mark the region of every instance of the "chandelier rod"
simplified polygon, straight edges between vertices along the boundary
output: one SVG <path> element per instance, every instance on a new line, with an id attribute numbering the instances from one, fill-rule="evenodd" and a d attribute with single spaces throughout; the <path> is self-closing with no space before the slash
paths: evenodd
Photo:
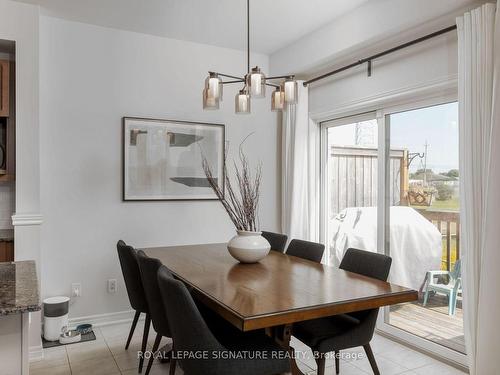
<path id="1" fill-rule="evenodd" d="M 236 79 L 238 80 L 222 81 L 222 84 L 227 84 L 240 83 L 245 81 L 242 79 Z"/>
<path id="2" fill-rule="evenodd" d="M 250 73 L 250 0 L 247 0 L 247 73 Z"/>
<path id="3" fill-rule="evenodd" d="M 237 80 L 223 81 L 222 80 L 222 84 L 231 84 L 245 82 L 245 80 L 243 79 L 235 79 Z M 280 85 L 267 82 L 265 84 L 268 86 L 276 88 L 279 88 L 280 86 Z M 217 73 L 222 76 L 224 74 Z"/>
<path id="4" fill-rule="evenodd" d="M 276 87 L 274 88 L 279 88 L 280 86 L 280 85 L 267 82 L 265 83 L 267 86 Z"/>
<path id="5" fill-rule="evenodd" d="M 293 75 L 281 75 L 283 76 L 278 76 L 266 77 L 266 80 L 283 79 L 284 78 L 290 79 L 294 79 L 296 77 Z"/>
<path id="6" fill-rule="evenodd" d="M 240 77 L 226 74 L 212 71 L 209 71 L 209 74 L 216 74 L 224 77 L 231 78 L 239 80 L 242 80 L 243 82 L 244 78 L 242 77 Z"/>

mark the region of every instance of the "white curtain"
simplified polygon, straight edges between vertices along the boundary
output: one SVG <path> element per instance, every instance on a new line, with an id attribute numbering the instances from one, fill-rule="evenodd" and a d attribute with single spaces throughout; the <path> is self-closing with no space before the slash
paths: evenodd
<path id="1" fill-rule="evenodd" d="M 500 366 L 500 358 L 498 351 L 500 340 L 500 326 L 497 321 L 500 311 L 500 279 L 499 275 L 500 259 L 500 169 L 498 165 L 500 158 L 498 147 L 500 139 L 500 75 L 500 40 L 499 17 L 495 17 L 495 4 L 486 4 L 457 18 L 459 50 L 459 102 L 461 226 L 463 255 L 464 325 L 469 366 L 471 375 L 496 374 Z"/>
<path id="2" fill-rule="evenodd" d="M 309 119 L 308 102 L 308 88 L 303 86 L 303 81 L 298 81 L 298 102 L 294 105 L 288 105 L 283 112 L 282 126 L 282 231 L 291 239 L 295 238 L 313 241 L 318 241 L 319 236 L 318 223 L 319 219 L 318 208 L 318 188 L 319 152 L 318 148 L 319 142 L 319 126 Z"/>

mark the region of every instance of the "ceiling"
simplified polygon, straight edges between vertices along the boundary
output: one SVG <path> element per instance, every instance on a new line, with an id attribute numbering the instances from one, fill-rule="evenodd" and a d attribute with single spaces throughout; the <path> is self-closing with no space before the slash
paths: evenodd
<path id="1" fill-rule="evenodd" d="M 178 39 L 237 49 L 246 49 L 246 0 L 68 0 L 16 0 L 22 2 L 41 5 L 43 14 L 103 26 Z M 376 0 L 251 0 L 251 51 L 269 54 L 287 45 L 367 1 Z"/>

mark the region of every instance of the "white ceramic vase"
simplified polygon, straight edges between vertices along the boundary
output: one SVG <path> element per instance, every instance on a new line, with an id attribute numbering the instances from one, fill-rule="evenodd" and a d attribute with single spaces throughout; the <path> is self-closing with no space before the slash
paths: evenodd
<path id="1" fill-rule="evenodd" d="M 262 232 L 257 232 L 237 230 L 237 235 L 232 238 L 228 243 L 228 251 L 233 257 L 242 263 L 255 263 L 266 257 L 270 250 L 270 244 L 265 238 L 261 236 Z"/>

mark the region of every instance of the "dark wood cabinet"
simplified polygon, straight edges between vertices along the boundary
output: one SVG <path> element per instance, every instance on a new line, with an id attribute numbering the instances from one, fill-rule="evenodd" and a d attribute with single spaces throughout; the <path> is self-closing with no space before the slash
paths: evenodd
<path id="1" fill-rule="evenodd" d="M 0 241 L 0 262 L 9 262 L 14 261 L 14 242 L 12 241 Z"/>
<path id="2" fill-rule="evenodd" d="M 15 63 L 12 61 L 0 60 L 0 183 L 14 181 L 15 179 L 15 91 Z"/>
<path id="3" fill-rule="evenodd" d="M 10 83 L 10 62 L 5 60 L 0 60 L 0 117 L 9 117 L 10 109 L 10 104 L 9 106 L 10 98 L 10 89 L 9 91 Z"/>

